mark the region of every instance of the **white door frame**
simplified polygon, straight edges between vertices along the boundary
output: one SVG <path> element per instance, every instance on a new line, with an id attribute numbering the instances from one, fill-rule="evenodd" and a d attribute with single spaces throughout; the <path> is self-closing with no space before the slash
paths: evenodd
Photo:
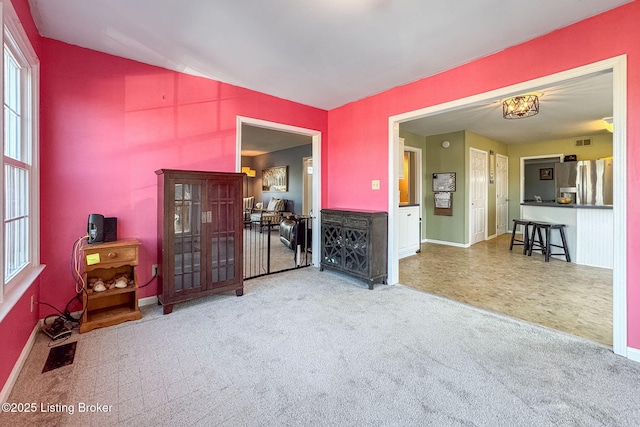
<path id="1" fill-rule="evenodd" d="M 627 348 L 627 251 L 627 203 L 626 199 L 627 173 L 627 55 L 620 55 L 612 58 L 491 91 L 412 111 L 391 116 L 388 120 L 388 182 L 397 182 L 398 172 L 398 140 L 400 123 L 449 111 L 480 103 L 484 103 L 503 97 L 535 90 L 571 79 L 598 72 L 611 70 L 613 77 L 613 156 L 617 159 L 614 171 L 614 252 L 613 285 L 613 351 L 619 355 L 640 361 L 640 350 Z M 388 236 L 388 280 L 391 285 L 399 282 L 398 237 L 399 194 L 395 185 L 389 185 L 388 204 L 389 219 Z"/>
<path id="2" fill-rule="evenodd" d="M 509 160 L 508 156 L 501 154 L 496 153 L 495 162 L 495 168 L 496 200 L 496 238 L 498 235 L 498 223 L 499 213 L 497 196 L 497 190 L 499 186 L 498 180 L 499 175 L 497 172 L 498 159 L 504 159 L 504 163 L 506 166 L 506 184 L 507 188 L 506 193 L 506 197 L 507 211 L 505 223 L 505 233 L 509 232 L 509 208 L 509 190 L 508 186 L 509 178 Z"/>
<path id="3" fill-rule="evenodd" d="M 321 205 L 321 137 L 322 135 L 320 131 L 253 118 L 237 116 L 236 123 L 236 171 L 241 172 L 241 158 L 242 126 L 244 124 L 270 129 L 305 135 L 311 137 L 312 141 L 313 173 L 313 199 L 312 204 L 314 214 L 312 218 L 312 265 L 319 267 L 320 240 L 319 223 L 319 212 Z"/>
<path id="4" fill-rule="evenodd" d="M 484 206 L 482 206 L 484 213 L 484 235 L 482 241 L 486 241 L 488 237 L 488 229 L 487 225 L 488 221 L 488 159 L 489 152 L 471 147 L 469 149 L 469 155 L 468 170 L 466 171 L 467 179 L 467 186 L 469 197 L 468 214 L 468 225 L 469 229 L 468 240 L 469 246 L 479 242 L 473 242 L 473 223 L 475 218 L 473 214 L 473 200 L 471 192 L 472 184 L 471 185 L 472 155 L 473 152 L 484 155 L 484 185 L 482 189 Z"/>

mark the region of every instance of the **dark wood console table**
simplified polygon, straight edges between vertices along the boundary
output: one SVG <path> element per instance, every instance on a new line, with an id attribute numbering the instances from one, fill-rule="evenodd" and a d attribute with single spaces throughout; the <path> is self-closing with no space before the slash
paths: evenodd
<path id="1" fill-rule="evenodd" d="M 362 280 L 367 281 L 370 290 L 376 282 L 387 283 L 387 230 L 388 216 L 386 212 L 372 211 L 356 211 L 333 209 L 322 209 L 321 214 L 321 260 L 320 271 L 326 268 L 346 274 Z"/>

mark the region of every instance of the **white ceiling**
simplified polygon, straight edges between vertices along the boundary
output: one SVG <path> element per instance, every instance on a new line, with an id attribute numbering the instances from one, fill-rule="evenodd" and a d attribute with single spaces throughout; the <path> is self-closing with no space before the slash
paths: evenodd
<path id="1" fill-rule="evenodd" d="M 525 118 L 508 120 L 503 118 L 500 98 L 435 115 L 402 123 L 399 129 L 426 136 L 466 130 L 506 144 L 529 143 L 595 135 L 608 132 L 602 119 L 613 115 L 613 76 L 611 70 L 565 81 L 553 86 L 545 87 L 526 93 L 535 93 L 539 95 L 539 114 Z"/>
<path id="2" fill-rule="evenodd" d="M 324 109 L 330 109 L 418 79 L 432 75 L 534 38 L 623 4 L 631 0 L 536 0 L 532 1 L 472 0 L 134 0 L 30 0 L 33 17 L 41 35 L 64 42 L 182 72 L 203 76 Z"/>

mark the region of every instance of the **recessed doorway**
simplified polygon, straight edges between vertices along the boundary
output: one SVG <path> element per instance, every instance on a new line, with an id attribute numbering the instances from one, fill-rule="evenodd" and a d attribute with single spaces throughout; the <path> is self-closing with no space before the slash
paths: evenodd
<path id="1" fill-rule="evenodd" d="M 627 357 L 627 342 L 626 338 L 627 322 L 626 299 L 626 198 L 626 89 L 627 85 L 626 74 L 626 55 L 614 58 L 530 81 L 462 99 L 390 117 L 389 122 L 389 176 L 390 182 L 397 173 L 397 140 L 401 123 L 424 117 L 429 117 L 484 103 L 493 102 L 507 96 L 578 81 L 582 78 L 603 73 L 610 73 L 613 82 L 612 97 L 614 123 L 613 136 L 613 157 L 619 159 L 616 163 L 619 167 L 614 170 L 614 228 L 613 233 L 616 237 L 614 244 L 614 265 L 612 270 L 613 296 L 612 310 L 613 314 L 613 349 L 615 353 Z M 399 267 L 397 241 L 396 235 L 399 231 L 397 220 L 399 214 L 397 206 L 398 196 L 390 191 L 389 196 L 390 225 L 389 230 L 389 275 L 390 283 L 399 283 Z M 512 203 L 518 203 L 519 196 L 513 199 L 514 192 L 510 189 Z"/>

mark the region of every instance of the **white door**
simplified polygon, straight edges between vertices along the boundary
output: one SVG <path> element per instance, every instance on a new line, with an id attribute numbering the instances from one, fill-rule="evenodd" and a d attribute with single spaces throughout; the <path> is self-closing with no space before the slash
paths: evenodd
<path id="1" fill-rule="evenodd" d="M 496 156 L 496 235 L 507 233 L 508 228 L 508 157 L 498 154 Z"/>
<path id="2" fill-rule="evenodd" d="M 470 244 L 472 245 L 478 242 L 486 240 L 487 208 L 487 168 L 488 159 L 487 152 L 471 148 L 470 151 L 470 201 L 471 205 L 470 210 Z"/>

